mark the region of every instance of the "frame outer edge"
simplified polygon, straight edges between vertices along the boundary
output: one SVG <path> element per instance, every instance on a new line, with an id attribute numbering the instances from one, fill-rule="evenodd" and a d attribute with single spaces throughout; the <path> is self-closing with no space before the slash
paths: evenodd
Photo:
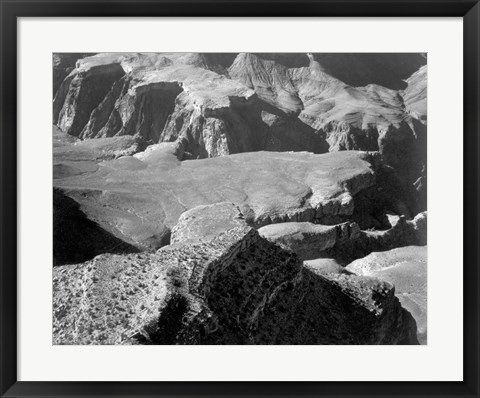
<path id="1" fill-rule="evenodd" d="M 0 78 L 2 86 L 0 93 L 0 124 L 1 128 L 0 141 L 0 206 L 2 220 L 0 224 L 0 257 L 2 264 L 0 268 L 1 293 L 0 314 L 1 323 L 0 334 L 1 348 L 0 363 L 0 393 L 2 397 L 51 395 L 58 396 L 74 395 L 66 383 L 49 383 L 17 382 L 17 327 L 16 310 L 17 288 L 16 284 L 17 242 L 17 214 L 12 210 L 17 208 L 17 146 L 16 137 L 17 93 L 16 88 L 17 60 L 6 54 L 16 54 L 17 36 L 17 15 L 37 16 L 58 14 L 53 8 L 65 10 L 68 3 L 77 5 L 65 15 L 80 16 L 79 6 L 94 9 L 94 4 L 81 1 L 48 2 L 44 0 L 16 3 L 0 0 L 1 29 Z M 479 39 L 480 5 L 475 2 L 459 1 L 455 13 L 456 17 L 461 7 L 470 9 L 464 17 L 464 150 L 465 157 L 464 196 L 464 209 L 470 211 L 465 217 L 464 233 L 465 265 L 464 285 L 464 303 L 469 305 L 464 307 L 464 341 L 470 344 L 464 360 L 464 383 L 457 384 L 457 391 L 441 395 L 448 396 L 478 397 L 479 388 L 478 371 L 479 350 L 478 343 L 479 320 L 478 313 L 479 304 L 478 253 L 479 232 L 478 211 L 479 186 L 478 182 L 480 149 L 478 140 L 480 99 L 479 80 Z M 75 396 L 115 396 L 115 383 L 102 383 L 104 388 L 89 388 L 85 384 Z M 172 394 L 158 393 L 152 384 L 151 388 L 140 388 L 145 396 L 179 396 L 171 389 Z M 376 393 L 377 396 L 408 396 L 406 384 L 406 390 L 395 392 Z M 130 395 L 136 388 L 121 383 L 124 396 L 137 396 L 137 394 Z M 439 391 L 424 389 L 421 396 L 432 396 Z M 405 6 L 415 8 L 415 2 L 405 1 Z M 322 388 L 310 389 L 317 397 Z M 110 9 L 108 13 L 117 15 L 123 12 Z M 423 390 L 413 387 L 412 396 Z M 431 2 L 430 12 L 436 4 L 439 8 L 439 2 Z M 326 389 L 326 396 L 341 394 L 331 394 L 331 390 Z M 198 394 L 204 394 L 206 390 L 200 387 Z M 212 385 L 211 395 L 217 395 Z M 128 10 L 133 4 L 124 3 Z M 145 2 L 141 2 L 144 8 L 148 8 Z M 98 9 L 102 15 L 106 10 Z M 266 389 L 259 386 L 259 392 Z M 87 383 L 92 387 L 97 383 Z M 264 397 L 271 394 L 259 394 Z M 96 14 L 90 10 L 89 15 Z M 44 3 L 46 8 L 40 8 Z"/>
<path id="2" fill-rule="evenodd" d="M 480 3 L 476 3 L 464 17 L 464 218 L 464 341 L 464 381 L 472 396 L 478 397 L 479 391 L 479 360 L 480 356 L 479 345 L 479 314 L 480 296 L 479 292 L 480 282 L 478 269 L 479 263 L 479 235 L 480 226 L 478 209 L 480 188 L 479 180 L 480 170 L 480 141 L 478 136 L 480 132 L 480 70 Z"/>
<path id="3" fill-rule="evenodd" d="M 0 6 L 2 24 L 1 35 L 1 107 L 0 118 L 1 122 L 0 147 L 1 154 L 0 165 L 0 206 L 1 210 L 0 241 L 0 259 L 1 263 L 0 272 L 1 289 L 0 320 L 1 351 L 0 386 L 0 395 L 17 382 L 17 277 L 16 273 L 17 255 L 17 181 L 16 158 L 16 120 L 17 112 L 16 71 L 17 59 L 8 55 L 16 54 L 17 33 L 16 16 L 10 4 L 1 1 Z"/>
<path id="4" fill-rule="evenodd" d="M 463 16 L 475 5 L 478 0 L 296 0 L 236 0 L 100 0 L 96 1 L 86 0 L 24 0 L 16 2 L 12 0 L 0 0 L 16 10 L 18 16 L 53 17 L 73 16 L 78 17 L 146 17 L 150 16 L 211 17 L 308 17 L 316 16 L 329 17 L 387 17 L 391 16 L 406 17 L 436 17 Z"/>

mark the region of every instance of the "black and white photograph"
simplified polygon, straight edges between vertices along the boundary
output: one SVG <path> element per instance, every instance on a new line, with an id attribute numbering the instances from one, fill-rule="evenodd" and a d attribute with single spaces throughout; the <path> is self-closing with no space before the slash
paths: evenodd
<path id="1" fill-rule="evenodd" d="M 427 53 L 258 53 L 114 52 L 110 53 L 52 53 L 53 85 L 52 99 L 53 189 L 53 275 L 52 341 L 54 345 L 427 345 Z"/>

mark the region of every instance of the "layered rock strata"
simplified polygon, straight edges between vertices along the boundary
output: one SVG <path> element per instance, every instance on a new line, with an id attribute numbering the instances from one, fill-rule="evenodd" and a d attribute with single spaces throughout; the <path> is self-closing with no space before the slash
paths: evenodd
<path id="1" fill-rule="evenodd" d="M 79 203 L 87 216 L 112 234 L 140 248 L 158 248 L 168 243 L 171 229 L 183 212 L 199 205 L 207 205 L 227 200 L 239 205 L 249 224 L 258 227 L 274 223 L 293 221 L 307 221 L 326 224 L 335 224 L 352 219 L 359 219 L 362 228 L 385 224 L 382 218 L 386 210 L 407 209 L 408 198 L 388 189 L 377 177 L 377 170 L 381 163 L 376 154 L 349 151 L 318 155 L 307 153 L 277 153 L 273 152 L 247 153 L 215 158 L 180 162 L 181 150 L 176 144 L 163 144 L 139 154 L 99 163 L 91 162 L 92 168 L 89 172 L 84 164 L 79 172 L 77 162 L 63 161 L 55 165 L 60 177 L 54 180 L 54 186 Z M 371 196 L 365 194 L 369 189 L 376 190 L 383 186 L 382 194 Z"/>
<path id="2" fill-rule="evenodd" d="M 414 245 L 425 245 L 427 241 L 427 212 L 419 213 L 413 220 L 407 220 L 404 216 L 388 215 L 390 228 L 383 230 L 361 230 L 355 222 L 348 222 L 331 226 L 315 224 L 308 222 L 291 222 L 268 225 L 259 229 L 259 235 L 287 250 L 294 251 L 303 261 L 327 257 L 334 257 L 345 264 L 357 258 L 363 257 L 372 252 L 389 250 L 396 247 Z"/>
<path id="3" fill-rule="evenodd" d="M 106 137 L 138 134 L 151 143 L 178 141 L 184 146 L 185 159 L 211 157 L 261 150 L 276 151 L 310 151 L 316 153 L 343 150 L 381 151 L 390 166 L 394 167 L 405 182 L 411 184 L 421 177 L 426 164 L 426 60 L 421 54 L 401 54 L 385 56 L 381 54 L 216 54 L 148 53 L 114 54 L 105 53 L 79 59 L 55 92 L 53 122 L 63 131 L 80 138 Z"/>

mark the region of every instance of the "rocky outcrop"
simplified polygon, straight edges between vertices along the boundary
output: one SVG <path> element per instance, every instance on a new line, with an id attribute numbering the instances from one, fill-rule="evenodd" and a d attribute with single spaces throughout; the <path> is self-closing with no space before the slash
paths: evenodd
<path id="1" fill-rule="evenodd" d="M 291 222 L 267 225 L 259 229 L 259 235 L 287 250 L 293 251 L 304 261 L 323 258 L 334 258 L 341 263 L 346 264 L 358 258 L 366 256 L 371 252 L 389 250 L 396 247 L 412 245 L 425 245 L 427 241 L 427 212 L 419 213 L 413 220 L 408 220 L 403 216 L 387 214 L 390 227 L 385 230 L 361 230 L 356 223 L 348 222 L 331 226 L 316 224 L 309 222 Z"/>
<path id="2" fill-rule="evenodd" d="M 245 86 L 254 89 L 258 96 L 270 104 L 275 105 L 280 109 L 286 112 L 297 116 L 303 108 L 303 104 L 297 93 L 297 89 L 292 81 L 288 68 L 272 60 L 263 59 L 256 55 L 248 53 L 241 53 L 237 57 L 229 69 L 229 74 L 231 78 L 241 83 Z"/>
<path id="3" fill-rule="evenodd" d="M 298 317 L 307 316 L 309 322 L 296 323 L 288 328 L 289 332 L 296 336 L 303 335 L 318 328 L 325 333 L 322 340 L 322 344 L 419 344 L 415 335 L 416 324 L 410 313 L 400 306 L 394 294 L 395 290 L 393 285 L 376 278 L 372 278 L 350 274 L 343 272 L 326 272 L 305 266 L 305 283 L 309 285 L 305 293 L 315 300 L 313 307 L 307 308 L 301 304 L 294 309 Z M 355 329 L 355 334 L 350 334 L 345 326 Z M 311 344 L 319 344 L 314 340 L 306 340 Z"/>
<path id="4" fill-rule="evenodd" d="M 58 89 L 65 78 L 75 69 L 75 65 L 77 60 L 83 58 L 93 55 L 92 53 L 53 53 L 52 57 L 53 75 L 53 97 L 55 97 Z"/>
<path id="5" fill-rule="evenodd" d="M 373 211 L 381 214 L 390 207 L 380 208 L 376 205 L 388 206 L 389 201 L 379 202 L 378 196 L 363 198 L 362 193 L 376 185 L 376 164 L 380 161 L 375 154 L 348 151 L 317 155 L 309 153 L 283 153 L 267 152 L 247 153 L 207 159 L 180 162 L 177 157 L 182 155 L 181 148 L 173 144 L 166 144 L 145 152 L 95 164 L 95 171 L 62 175 L 53 184 L 82 205 L 88 216 L 106 226 L 107 230 L 142 248 L 158 248 L 168 243 L 167 237 L 183 212 L 197 206 L 208 205 L 228 200 L 238 205 L 249 224 L 258 227 L 274 223 L 294 221 L 307 221 L 325 224 L 337 224 L 355 217 L 365 220 L 361 228 L 369 228 L 376 215 Z M 402 197 L 398 194 L 393 202 L 397 203 Z"/>
<path id="6" fill-rule="evenodd" d="M 146 149 L 147 145 L 146 141 L 140 135 L 130 136 L 131 135 L 106 138 L 101 138 L 94 140 L 81 140 L 60 131 L 57 127 L 53 127 L 53 158 L 54 165 L 67 162 L 93 161 L 97 163 L 101 161 L 115 159 L 124 156 L 131 156 Z"/>
<path id="7" fill-rule="evenodd" d="M 420 245 L 427 245 L 427 212 L 425 211 L 415 216 L 412 220 L 408 220 L 405 216 L 400 216 L 393 214 L 387 214 L 388 221 L 391 227 L 389 229 L 382 231 L 368 230 L 364 232 L 368 240 L 375 242 L 382 247 L 383 250 L 392 248 L 396 246 L 404 246 L 413 244 Z"/>
<path id="8" fill-rule="evenodd" d="M 304 261 L 304 266 L 311 270 L 313 272 L 319 275 L 323 275 L 327 277 L 328 275 L 333 274 L 343 274 L 350 275 L 354 273 L 349 271 L 336 260 L 332 258 L 324 257 L 320 257 L 322 258 L 318 258 Z"/>
<path id="9" fill-rule="evenodd" d="M 327 344 L 416 344 L 414 319 L 398 304 L 392 285 L 373 278 L 339 273 L 323 274 L 302 265 L 296 256 L 261 238 L 256 231 L 242 221 L 243 216 L 235 205 L 220 202 L 218 214 L 209 206 L 192 210 L 181 219 L 176 237 L 177 243 L 164 247 L 154 254 L 104 255 L 84 264 L 58 267 L 54 271 L 54 344 Z M 209 237 L 212 226 L 216 233 Z"/>
<path id="10" fill-rule="evenodd" d="M 406 109 L 412 115 L 423 123 L 426 123 L 427 119 L 427 65 L 424 65 L 414 73 L 406 80 L 407 86 L 403 91 L 402 94 Z"/>
<path id="11" fill-rule="evenodd" d="M 427 117 L 427 67 L 426 65 L 421 68 L 408 79 L 405 81 L 409 84 L 402 94 L 407 112 L 416 119 L 416 124 L 424 126 L 416 129 L 417 132 L 416 143 L 412 153 L 416 160 L 416 165 L 417 173 L 410 177 L 414 180 L 413 184 L 418 193 L 418 200 L 419 206 L 423 209 L 427 209 L 427 135 L 426 131 Z"/>
<path id="12" fill-rule="evenodd" d="M 116 81 L 120 79 L 125 73 L 119 63 L 112 63 L 93 66 L 87 69 L 76 69 L 69 74 L 62 83 L 55 96 L 53 104 L 53 121 L 62 131 L 74 136 L 80 136 L 83 128 L 88 121 L 93 110 L 102 103 L 105 97 L 109 92 Z"/>
<path id="13" fill-rule="evenodd" d="M 97 170 L 100 162 L 119 158 L 123 156 L 131 156 L 146 149 L 146 143 L 144 139 L 138 135 L 134 136 L 123 136 L 107 138 L 102 138 L 94 140 L 80 140 L 59 130 L 58 128 L 54 127 L 52 136 L 53 140 L 53 178 L 58 179 L 81 174 L 93 172 Z"/>
<path id="14" fill-rule="evenodd" d="M 172 244 L 191 240 L 210 239 L 228 230 L 240 227 L 245 224 L 245 220 L 238 207 L 230 202 L 221 202 L 215 204 L 203 206 L 198 206 L 184 212 L 180 217 L 177 224 L 172 228 L 171 241 Z"/>
<path id="15" fill-rule="evenodd" d="M 350 225 L 348 229 L 356 232 L 353 234 L 343 234 L 348 238 L 339 241 L 331 248 L 327 249 L 326 253 L 328 257 L 333 257 L 342 263 L 347 264 L 354 260 L 365 256 L 373 252 L 389 250 L 397 247 L 413 245 L 425 245 L 427 242 L 427 212 L 423 212 L 418 214 L 415 218 L 409 220 L 404 216 L 400 216 L 392 214 L 387 214 L 388 221 L 390 228 L 383 230 L 359 230 L 356 224 Z"/>
<path id="16" fill-rule="evenodd" d="M 115 83 L 111 90 L 102 102 L 92 113 L 87 123 L 80 134 L 81 138 L 87 138 L 132 135 L 136 134 L 153 143 L 157 143 L 169 116 L 173 111 L 176 98 L 182 89 L 177 82 L 155 82 L 143 85 L 132 85 L 130 80 L 126 78 Z"/>
<path id="17" fill-rule="evenodd" d="M 427 246 L 409 246 L 395 249 L 385 252 L 373 253 L 366 257 L 355 261 L 347 266 L 346 270 L 357 274 L 375 277 L 389 282 L 395 284 L 395 293 L 404 308 L 408 310 L 416 320 L 418 339 L 422 345 L 427 343 Z"/>
<path id="18" fill-rule="evenodd" d="M 266 239 L 280 246 L 285 249 L 293 251 L 303 260 L 317 259 L 325 254 L 326 250 L 340 244 L 344 241 L 354 241 L 360 236 L 360 228 L 354 223 L 347 223 L 333 226 L 329 226 L 304 222 L 288 223 L 274 224 L 265 226 L 259 229 L 259 234 Z"/>

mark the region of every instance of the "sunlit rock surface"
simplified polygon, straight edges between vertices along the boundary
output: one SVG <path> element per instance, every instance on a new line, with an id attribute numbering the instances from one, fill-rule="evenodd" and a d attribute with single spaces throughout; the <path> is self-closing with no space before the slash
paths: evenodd
<path id="1" fill-rule="evenodd" d="M 391 251 L 373 253 L 366 257 L 355 261 L 347 266 L 346 270 L 362 275 L 375 277 L 389 282 L 395 285 L 395 293 L 404 308 L 412 314 L 416 321 L 418 328 L 418 339 L 423 344 L 427 343 L 427 246 L 408 246 L 389 250 Z"/>
<path id="2" fill-rule="evenodd" d="M 58 81 L 68 72 L 54 94 L 54 123 L 63 131 L 80 138 L 91 138 L 138 134 L 150 143 L 178 141 L 184 145 L 186 158 L 210 157 L 261 150 L 276 151 L 311 151 L 315 153 L 343 150 L 381 151 L 390 166 L 395 167 L 407 182 L 412 183 L 422 175 L 426 150 L 426 58 L 420 54 L 280 54 L 122 53 L 101 53 L 77 59 L 74 70 L 71 65 L 55 76 Z M 80 54 L 62 62 L 68 65 Z"/>
<path id="3" fill-rule="evenodd" d="M 54 185 L 79 203 L 86 214 L 113 234 L 136 246 L 157 248 L 168 243 L 171 228 L 176 225 L 181 214 L 193 207 L 227 201 L 235 203 L 241 210 L 250 225 L 260 226 L 278 222 L 323 220 L 329 222 L 340 222 L 353 214 L 356 194 L 375 184 L 375 174 L 372 164 L 374 156 L 363 152 L 341 152 L 319 155 L 308 153 L 280 153 L 270 152 L 246 153 L 215 158 L 181 162 L 175 154 L 178 149 L 173 143 L 131 156 L 124 156 L 114 160 L 91 164 L 92 170 L 79 173 L 75 162 L 57 163 L 55 167 L 60 177 L 54 180 Z"/>

